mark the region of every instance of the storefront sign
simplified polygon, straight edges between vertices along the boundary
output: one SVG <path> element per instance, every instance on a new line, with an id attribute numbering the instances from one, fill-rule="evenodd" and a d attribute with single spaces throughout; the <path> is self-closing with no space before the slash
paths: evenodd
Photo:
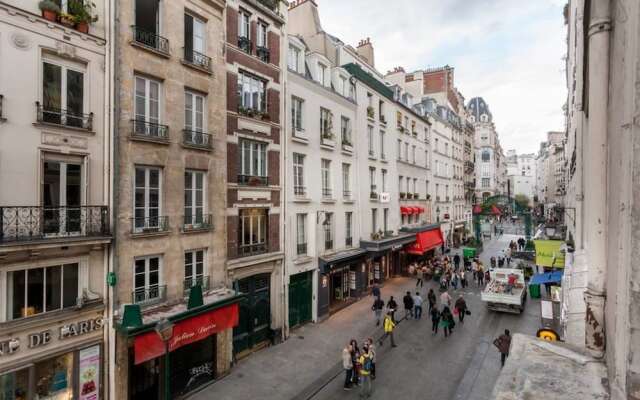
<path id="1" fill-rule="evenodd" d="M 389 203 L 390 201 L 390 193 L 386 192 L 382 192 L 384 193 L 380 193 L 379 199 L 380 203 Z"/>
<path id="2" fill-rule="evenodd" d="M 84 349 L 79 352 L 79 383 L 80 391 L 79 400 L 99 400 L 100 361 L 100 346 L 94 346 L 89 348 Z"/>
<path id="3" fill-rule="evenodd" d="M 2 356 L 6 356 L 11 355 L 20 349 L 20 340 L 16 338 L 12 338 L 14 339 L 4 340 L 6 341 L 0 341 L 0 357 Z"/>
<path id="4" fill-rule="evenodd" d="M 173 335 L 169 342 L 169 351 L 173 351 L 181 347 L 198 341 L 217 333 L 236 326 L 239 320 L 239 308 L 237 303 L 222 308 L 207 312 L 185 320 L 176 323 L 173 331 Z M 165 345 L 159 336 L 156 332 L 148 332 L 135 338 L 134 344 L 136 365 L 163 355 L 165 351 Z"/>
<path id="5" fill-rule="evenodd" d="M 561 248 L 564 242 L 557 240 L 535 240 L 534 242 L 536 254 L 535 264 L 541 266 L 559 268 L 564 268 L 565 262 L 565 252 Z"/>

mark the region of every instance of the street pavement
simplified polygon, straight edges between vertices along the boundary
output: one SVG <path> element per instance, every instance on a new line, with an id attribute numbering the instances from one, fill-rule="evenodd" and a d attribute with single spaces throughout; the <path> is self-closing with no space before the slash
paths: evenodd
<path id="1" fill-rule="evenodd" d="M 524 313 L 518 315 L 490 312 L 480 298 L 480 290 L 472 283 L 470 288 L 449 292 L 454 299 L 463 294 L 472 313 L 463 324 L 457 323 L 453 334 L 447 339 L 440 330 L 437 336 L 433 336 L 425 307 L 423 320 L 405 320 L 400 323 L 395 332 L 397 347 L 391 349 L 389 341 L 377 350 L 377 378 L 374 382 L 373 399 L 489 400 L 491 391 L 500 371 L 500 356 L 492 341 L 506 329 L 519 333 L 534 335 L 540 324 L 540 306 L 538 300 L 528 299 Z M 344 378 L 341 366 L 341 350 L 349 339 L 356 338 L 360 344 L 365 337 L 381 337 L 382 330 L 376 327 L 370 309 L 373 297 L 369 296 L 319 324 L 308 324 L 294 331 L 289 339 L 280 345 L 271 347 L 252 355 L 235 366 L 229 375 L 195 395 L 192 399 L 227 399 L 232 400 L 279 399 L 343 399 L 358 398 L 357 388 L 346 392 L 342 388 Z M 408 289 L 415 293 L 415 278 L 397 278 L 386 283 L 382 290 L 383 300 L 394 294 L 402 308 L 401 298 Z M 485 244 L 485 248 L 480 258 L 487 266 L 491 256 L 499 253 L 516 236 L 506 235 Z M 428 282 L 421 290 L 424 299 L 430 286 L 439 294 L 436 282 Z"/>

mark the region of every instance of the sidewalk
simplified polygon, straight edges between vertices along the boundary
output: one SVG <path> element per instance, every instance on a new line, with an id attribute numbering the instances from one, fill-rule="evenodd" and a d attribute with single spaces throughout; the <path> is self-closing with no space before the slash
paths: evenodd
<path id="1" fill-rule="evenodd" d="M 323 376 L 332 375 L 336 367 L 341 365 L 341 352 L 345 344 L 354 337 L 360 344 L 364 338 L 381 336 L 382 327 L 376 328 L 372 308 L 373 296 L 368 296 L 318 324 L 308 324 L 292 332 L 288 340 L 281 344 L 267 348 L 249 356 L 234 367 L 229 375 L 190 398 L 195 400 L 216 398 L 222 400 L 279 400 L 295 398 L 323 380 Z M 415 291 L 415 279 L 407 278 L 396 278 L 386 282 L 381 291 L 385 303 L 392 294 L 401 305 L 403 296 L 407 290 Z M 397 316 L 403 315 L 401 310 Z"/>

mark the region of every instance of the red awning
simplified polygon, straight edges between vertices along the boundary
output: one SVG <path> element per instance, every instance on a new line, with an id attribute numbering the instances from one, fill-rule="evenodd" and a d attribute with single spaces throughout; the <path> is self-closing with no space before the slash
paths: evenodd
<path id="1" fill-rule="evenodd" d="M 416 242 L 406 247 L 406 252 L 410 254 L 419 255 L 423 255 L 425 252 L 436 248 L 444 243 L 442 235 L 440 228 L 436 228 L 431 230 L 418 233 L 416 236 Z"/>
<path id="2" fill-rule="evenodd" d="M 400 207 L 401 214 L 404 215 L 410 214 L 410 211 L 408 207 Z"/>
<path id="3" fill-rule="evenodd" d="M 183 346 L 196 342 L 219 332 L 235 327 L 239 321 L 239 305 L 236 303 L 215 310 L 204 313 L 188 319 L 177 322 L 174 327 L 172 337 L 169 341 L 169 351 L 173 351 Z M 165 350 L 165 346 L 160 337 L 155 331 L 151 331 L 136 337 L 134 341 L 135 364 L 137 365 L 144 362 L 158 357 L 164 354 Z"/>
<path id="4" fill-rule="evenodd" d="M 478 204 L 473 207 L 473 214 L 481 214 L 482 212 L 482 207 Z"/>
<path id="5" fill-rule="evenodd" d="M 420 207 L 413 207 L 414 214 L 420 214 Z"/>
<path id="6" fill-rule="evenodd" d="M 494 205 L 492 205 L 491 209 L 491 213 L 494 215 L 500 215 L 502 214 L 500 210 Z"/>
<path id="7" fill-rule="evenodd" d="M 418 207 L 419 209 L 419 213 L 424 213 L 425 211 L 426 210 L 422 207 Z"/>

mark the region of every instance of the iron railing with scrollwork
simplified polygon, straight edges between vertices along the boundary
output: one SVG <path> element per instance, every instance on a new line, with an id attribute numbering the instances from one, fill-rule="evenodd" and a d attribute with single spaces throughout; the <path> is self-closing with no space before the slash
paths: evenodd
<path id="1" fill-rule="evenodd" d="M 306 255 L 307 253 L 307 243 L 298 243 L 297 246 L 297 255 Z"/>
<path id="2" fill-rule="evenodd" d="M 187 232 L 190 231 L 204 230 L 208 230 L 212 229 L 212 214 L 199 214 L 197 213 L 193 215 L 185 215 L 183 223 L 183 231 Z"/>
<path id="3" fill-rule="evenodd" d="M 295 185 L 294 188 L 294 192 L 295 196 L 300 197 L 302 197 L 306 196 L 306 187 L 301 185 Z"/>
<path id="4" fill-rule="evenodd" d="M 137 43 L 150 48 L 164 54 L 169 55 L 170 51 L 169 40 L 163 37 L 158 35 L 154 32 L 150 32 L 136 26 L 132 26 L 133 36 L 133 40 Z"/>
<path id="5" fill-rule="evenodd" d="M 265 63 L 269 63 L 270 59 L 270 51 L 267 47 L 261 46 L 257 46 L 256 49 L 256 53 L 259 59 Z"/>
<path id="6" fill-rule="evenodd" d="M 184 61 L 187 63 L 206 70 L 210 72 L 212 68 L 211 65 L 211 57 L 205 55 L 201 53 L 194 50 L 190 50 L 184 47 Z"/>
<path id="7" fill-rule="evenodd" d="M 238 245 L 238 256 L 246 256 L 255 255 L 259 254 L 266 253 L 268 248 L 266 242 L 261 242 L 263 243 L 258 243 L 242 245 Z"/>
<path id="8" fill-rule="evenodd" d="M 92 131 L 93 113 L 83 114 L 85 113 L 79 113 L 69 110 L 65 110 L 41 104 L 40 102 L 36 102 L 36 119 L 38 123 L 46 123 L 87 130 Z"/>
<path id="9" fill-rule="evenodd" d="M 251 54 L 252 48 L 252 42 L 248 37 L 240 36 L 238 38 L 238 47 L 245 52 Z"/>
<path id="10" fill-rule="evenodd" d="M 188 277 L 184 279 L 183 284 L 183 290 L 184 296 L 188 295 L 192 287 L 197 286 L 201 286 L 202 290 L 205 291 L 209 290 L 210 286 L 210 282 L 209 276 L 196 276 L 192 277 Z"/>
<path id="11" fill-rule="evenodd" d="M 130 122 L 132 122 L 132 129 L 131 134 L 132 138 L 147 139 L 158 141 L 167 142 L 169 141 L 169 126 L 140 120 L 133 120 Z"/>
<path id="12" fill-rule="evenodd" d="M 31 206 L 0 206 L 0 243 L 50 239 L 62 237 L 101 237 L 110 236 L 109 213 L 107 206 L 79 206 L 57 207 Z"/>
<path id="13" fill-rule="evenodd" d="M 184 129 L 183 132 L 183 145 L 207 149 L 213 149 L 213 144 L 212 135 L 210 134 L 194 130 Z"/>
<path id="14" fill-rule="evenodd" d="M 161 302 L 166 300 L 166 285 L 154 285 L 144 288 L 138 288 L 132 292 L 132 303 L 136 304 L 145 303 L 152 303 Z"/>
<path id="15" fill-rule="evenodd" d="M 132 222 L 132 234 L 156 233 L 165 232 L 169 231 L 169 222 L 167 216 L 154 216 L 152 217 L 137 217 L 131 218 Z"/>

